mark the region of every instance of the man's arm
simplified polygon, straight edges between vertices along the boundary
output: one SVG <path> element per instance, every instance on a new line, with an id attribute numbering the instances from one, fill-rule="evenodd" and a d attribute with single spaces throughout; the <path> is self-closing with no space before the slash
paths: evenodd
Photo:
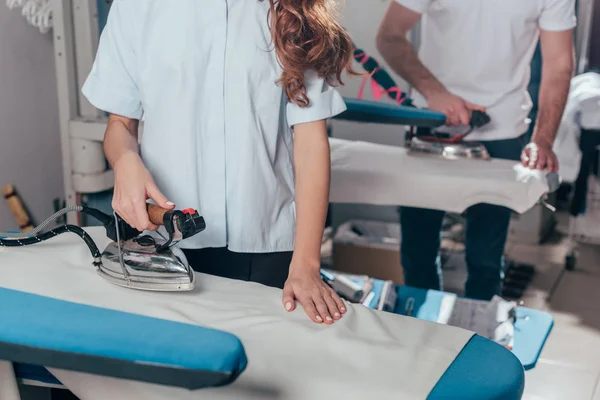
<path id="1" fill-rule="evenodd" d="M 532 140 L 537 143 L 544 143 L 552 146 L 563 114 L 570 87 L 570 83 L 574 70 L 574 57 L 573 30 L 560 32 L 548 31 L 541 31 L 541 47 L 543 63 L 542 72 L 542 79 L 539 97 L 539 110 Z"/>
<path id="2" fill-rule="evenodd" d="M 446 90 L 442 84 L 422 63 L 412 45 L 407 38 L 407 34 L 417 23 L 421 19 L 421 14 L 411 10 L 393 1 L 389 7 L 380 25 L 376 40 L 377 49 L 393 70 L 401 76 L 421 93 L 426 98 L 430 98 L 436 93 L 442 92 Z"/>
<path id="3" fill-rule="evenodd" d="M 420 93 L 424 96 L 430 109 L 444 113 L 447 117 L 447 125 L 468 125 L 470 118 L 470 110 L 486 111 L 484 107 L 472 104 L 450 93 L 444 86 L 421 61 L 407 38 L 408 32 L 414 27 L 421 17 L 420 13 L 414 11 L 396 2 L 392 2 L 389 7 L 380 25 L 376 40 L 377 48 L 390 67 L 414 87 Z"/>
<path id="4" fill-rule="evenodd" d="M 573 29 L 564 31 L 541 31 L 541 46 L 543 62 L 542 71 L 542 79 L 539 97 L 539 109 L 531 143 L 525 148 L 521 157 L 522 164 L 533 169 L 546 170 L 550 172 L 557 171 L 559 167 L 557 158 L 553 151 L 553 146 L 566 103 L 574 70 L 574 58 Z"/>

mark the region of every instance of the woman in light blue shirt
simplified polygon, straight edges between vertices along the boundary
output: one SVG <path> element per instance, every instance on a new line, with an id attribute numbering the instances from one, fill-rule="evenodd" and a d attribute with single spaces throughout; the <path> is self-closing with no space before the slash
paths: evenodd
<path id="1" fill-rule="evenodd" d="M 349 39 L 336 21 L 330 0 L 299 1 L 295 0 L 114 0 L 94 65 L 82 91 L 93 105 L 111 114 L 105 136 L 105 153 L 115 172 L 114 210 L 138 230 L 153 229 L 144 206 L 148 198 L 164 208 L 197 208 L 207 221 L 207 230 L 181 243 L 191 266 L 198 271 L 283 288 L 283 306 L 289 311 L 295 310 L 297 300 L 315 323 L 332 323 L 346 311 L 342 301 L 320 278 L 320 247 L 328 203 L 330 156 L 325 120 L 345 110 L 345 104 L 333 85 L 349 67 L 352 49 Z M 139 120 L 144 120 L 143 134 L 138 135 Z"/>

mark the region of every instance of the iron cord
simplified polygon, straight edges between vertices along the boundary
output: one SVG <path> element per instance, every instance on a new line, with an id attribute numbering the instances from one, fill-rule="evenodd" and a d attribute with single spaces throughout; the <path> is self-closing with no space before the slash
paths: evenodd
<path id="1" fill-rule="evenodd" d="M 54 221 L 64 215 L 70 212 L 82 212 L 93 217 L 105 225 L 112 221 L 112 217 L 96 209 L 80 206 L 70 206 L 62 209 L 46 219 L 46 220 L 32 230 L 27 232 L 0 232 L 0 237 L 12 239 L 22 239 L 31 238 L 37 235 L 41 232 Z"/>
<path id="2" fill-rule="evenodd" d="M 9 247 L 17 247 L 31 245 L 43 242 L 64 233 L 73 233 L 82 238 L 88 247 L 94 259 L 95 266 L 100 261 L 101 254 L 93 239 L 82 228 L 72 225 L 65 225 L 33 237 L 23 238 L 8 238 L 0 239 L 0 246 Z"/>
<path id="3" fill-rule="evenodd" d="M 92 238 L 86 231 L 79 227 L 74 225 L 64 225 L 43 233 L 41 233 L 45 228 L 58 218 L 70 212 L 82 212 L 95 218 L 105 225 L 112 221 L 112 217 L 96 209 L 79 206 L 69 206 L 57 212 L 48 218 L 42 223 L 29 232 L 0 232 L 0 247 L 17 247 L 31 245 L 43 242 L 64 233 L 74 233 L 84 240 L 94 259 L 93 265 L 97 266 L 101 264 L 101 253 Z"/>

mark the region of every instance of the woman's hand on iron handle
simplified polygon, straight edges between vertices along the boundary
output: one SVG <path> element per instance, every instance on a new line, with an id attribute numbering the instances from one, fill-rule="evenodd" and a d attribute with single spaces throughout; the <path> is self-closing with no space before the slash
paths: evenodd
<path id="1" fill-rule="evenodd" d="M 296 300 L 303 306 L 304 310 L 310 319 L 316 323 L 332 324 L 335 320 L 339 320 L 342 316 L 347 311 L 343 301 L 332 288 L 327 285 L 321 278 L 319 268 L 313 268 L 300 264 L 296 264 L 292 261 L 289 275 L 283 290 L 283 303 L 284 307 L 288 312 L 293 311 L 296 307 Z"/>
<path id="2" fill-rule="evenodd" d="M 139 155 L 135 153 L 126 153 L 120 157 L 114 165 L 115 183 L 112 206 L 116 213 L 127 223 L 139 231 L 150 230 L 156 230 L 158 227 L 150 222 L 147 210 L 147 205 L 146 200 L 151 199 L 159 206 L 166 209 L 172 209 L 175 205 L 166 198 L 160 191 L 156 185 L 151 175 L 144 165 Z"/>

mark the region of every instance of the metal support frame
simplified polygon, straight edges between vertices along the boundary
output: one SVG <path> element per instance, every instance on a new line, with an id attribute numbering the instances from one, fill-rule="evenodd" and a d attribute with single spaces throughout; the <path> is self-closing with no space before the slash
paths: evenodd
<path id="1" fill-rule="evenodd" d="M 99 42 L 98 12 L 96 0 L 53 0 L 53 6 L 55 62 L 59 111 L 61 146 L 63 162 L 63 176 L 66 204 L 70 206 L 78 204 L 81 195 L 99 192 L 113 188 L 114 173 L 107 167 L 101 145 L 107 120 L 103 113 L 88 102 L 81 93 L 81 88 L 92 67 Z M 78 216 L 72 213 L 67 215 L 67 223 L 72 224 L 79 224 Z"/>
<path id="2" fill-rule="evenodd" d="M 74 39 L 72 25 L 72 0 L 54 0 L 53 19 L 53 32 L 57 85 L 61 146 L 63 165 L 63 177 L 65 192 L 65 201 L 67 205 L 75 205 L 77 201 L 77 195 L 73 186 L 72 178 L 71 145 L 69 123 L 77 114 L 77 100 L 75 95 L 77 88 L 75 80 L 75 53 L 73 45 Z M 67 216 L 67 222 L 71 224 L 77 224 L 77 217 L 72 214 Z"/>
<path id="3" fill-rule="evenodd" d="M 99 41 L 98 14 L 97 4 L 95 0 L 73 0 L 73 23 L 75 42 L 76 66 L 79 106 L 79 116 L 87 118 L 95 118 L 100 117 L 104 114 L 97 109 L 81 94 L 81 89 L 84 81 L 91 70 L 97 50 Z"/>

